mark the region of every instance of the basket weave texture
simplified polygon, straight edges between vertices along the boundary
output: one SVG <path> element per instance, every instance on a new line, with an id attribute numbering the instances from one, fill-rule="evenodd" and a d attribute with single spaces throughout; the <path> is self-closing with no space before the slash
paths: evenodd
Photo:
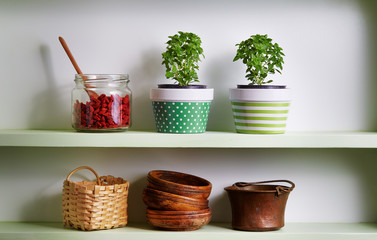
<path id="1" fill-rule="evenodd" d="M 127 201 L 129 186 L 129 182 L 121 178 L 116 178 L 112 176 L 106 176 L 98 177 L 97 173 L 90 167 L 83 166 L 72 171 L 64 182 L 63 187 L 63 217 L 64 225 L 87 231 L 88 230 L 110 229 L 125 226 L 127 223 Z M 76 182 L 69 180 L 69 179 L 72 174 L 81 169 L 89 169 L 96 175 L 97 181 L 86 181 Z"/>

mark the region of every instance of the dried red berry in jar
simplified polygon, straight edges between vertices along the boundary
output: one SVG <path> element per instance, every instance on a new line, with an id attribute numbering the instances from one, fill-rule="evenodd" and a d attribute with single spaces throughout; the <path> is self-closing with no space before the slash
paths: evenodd
<path id="1" fill-rule="evenodd" d="M 103 94 L 98 97 L 98 99 L 92 97 L 89 102 L 83 103 L 76 100 L 73 107 L 73 114 L 74 120 L 73 122 L 76 128 L 81 129 L 104 129 L 117 128 L 128 127 L 130 123 L 129 119 L 130 113 L 129 94 L 122 98 L 118 95 L 113 95 L 107 96 Z"/>

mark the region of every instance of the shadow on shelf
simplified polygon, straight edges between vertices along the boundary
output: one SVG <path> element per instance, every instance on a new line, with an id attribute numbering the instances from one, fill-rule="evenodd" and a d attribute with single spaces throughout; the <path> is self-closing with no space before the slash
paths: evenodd
<path id="1" fill-rule="evenodd" d="M 25 205 L 24 205 L 20 213 L 23 215 L 19 218 L 23 221 L 39 221 L 42 219 L 56 219 L 56 216 L 61 216 L 61 219 L 63 219 L 62 214 L 62 194 L 54 194 L 50 195 L 44 190 L 39 193 L 34 195 L 39 197 L 36 197 Z M 45 223 L 48 224 L 50 223 Z"/>
<path id="2" fill-rule="evenodd" d="M 231 212 L 230 203 L 226 192 L 224 191 L 219 195 L 218 195 L 210 200 L 209 204 L 212 209 L 212 219 L 220 219 L 222 220 L 227 219 L 231 219 Z M 222 211 L 215 211 L 219 209 L 222 209 Z M 229 228 L 231 229 L 231 227 L 229 224 Z"/>
<path id="3" fill-rule="evenodd" d="M 26 224 L 30 226 L 37 226 L 46 229 L 58 229 L 66 231 L 77 231 L 76 229 L 67 227 L 64 227 L 63 222 L 28 222 L 24 224 Z"/>
<path id="4" fill-rule="evenodd" d="M 149 97 L 149 90 L 156 87 L 159 82 L 158 80 L 160 77 L 165 75 L 165 73 L 161 72 L 161 54 L 159 50 L 155 49 L 149 49 L 141 54 L 140 64 L 136 67 L 130 71 L 130 87 L 133 93 L 132 100 L 132 122 L 131 129 L 138 130 L 142 128 L 153 129 L 155 128 L 153 113 L 152 103 Z"/>
<path id="5" fill-rule="evenodd" d="M 224 131 L 234 131 L 235 127 L 234 126 L 233 116 L 231 103 L 229 99 L 229 88 L 234 87 L 229 79 L 234 78 L 231 74 L 233 71 L 229 68 L 236 67 L 232 64 L 233 55 L 229 53 L 228 54 L 219 58 L 213 60 L 209 62 L 208 68 L 210 73 L 207 80 L 208 84 L 208 88 L 214 88 L 214 98 L 211 104 L 211 109 L 209 115 L 207 127 L 207 131 L 221 130 Z"/>
<path id="6" fill-rule="evenodd" d="M 128 199 L 128 221 L 131 219 L 138 219 L 138 216 L 142 215 L 141 214 L 140 209 L 141 211 L 140 205 L 143 205 L 144 211 L 143 217 L 143 221 L 146 221 L 146 207 L 143 202 L 142 200 L 142 196 L 143 190 L 146 186 L 147 184 L 147 175 L 135 179 L 137 180 L 130 182 L 130 185 Z"/>
<path id="7" fill-rule="evenodd" d="M 370 130 L 377 131 L 377 108 L 374 106 L 377 106 L 377 97 L 376 93 L 377 85 L 376 79 L 377 73 L 377 68 L 375 67 L 377 64 L 377 48 L 375 43 L 377 42 L 377 17 L 376 13 L 377 7 L 377 1 L 373 0 L 359 0 L 360 7 L 366 19 L 367 29 L 367 42 L 366 46 L 368 46 L 366 63 L 368 71 L 367 76 L 369 79 L 369 83 L 366 102 L 369 107 L 367 110 L 367 119 L 369 119 Z M 357 82 L 357 78 L 355 81 Z"/>
<path id="8" fill-rule="evenodd" d="M 62 128 L 66 129 L 70 127 L 70 94 L 71 88 L 73 88 L 73 76 L 72 79 L 72 85 L 69 83 L 69 78 L 66 84 L 62 86 L 58 85 L 52 65 L 51 53 L 48 45 L 41 45 L 39 49 L 46 81 L 45 86 L 46 88 L 35 94 L 33 100 L 32 98 L 33 108 L 30 112 L 29 121 L 29 128 L 58 129 Z"/>
<path id="9" fill-rule="evenodd" d="M 346 157 L 350 160 L 348 162 L 351 164 L 359 179 L 360 193 L 362 194 L 361 198 L 363 202 L 362 202 L 364 218 L 371 222 L 377 222 L 377 204 L 376 206 L 377 198 L 377 184 L 376 186 L 377 178 L 376 172 L 377 166 L 377 160 L 376 162 L 377 150 L 375 149 L 364 150 L 361 155 L 359 151 L 351 150 L 349 151 Z"/>

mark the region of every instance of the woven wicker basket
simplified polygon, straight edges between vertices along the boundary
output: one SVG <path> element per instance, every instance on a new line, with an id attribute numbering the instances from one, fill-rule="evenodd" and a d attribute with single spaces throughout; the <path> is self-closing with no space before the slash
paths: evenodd
<path id="1" fill-rule="evenodd" d="M 77 229 L 86 230 L 109 229 L 125 226 L 127 223 L 127 199 L 129 186 L 129 182 L 121 178 L 116 178 L 112 176 L 104 176 L 100 177 L 92 168 L 85 166 L 74 169 L 70 174 L 69 174 L 64 182 L 63 191 L 63 215 L 64 225 L 73 227 Z M 69 180 L 72 174 L 81 169 L 89 169 L 96 175 L 97 181 L 88 181 L 76 182 Z"/>

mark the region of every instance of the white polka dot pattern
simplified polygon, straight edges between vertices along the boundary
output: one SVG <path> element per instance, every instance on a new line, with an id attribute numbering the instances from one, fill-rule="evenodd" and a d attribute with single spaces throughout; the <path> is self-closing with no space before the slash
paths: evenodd
<path id="1" fill-rule="evenodd" d="M 158 132 L 169 133 L 201 133 L 205 132 L 207 124 L 209 111 L 211 102 L 168 102 L 152 101 L 153 108 L 157 130 Z"/>

